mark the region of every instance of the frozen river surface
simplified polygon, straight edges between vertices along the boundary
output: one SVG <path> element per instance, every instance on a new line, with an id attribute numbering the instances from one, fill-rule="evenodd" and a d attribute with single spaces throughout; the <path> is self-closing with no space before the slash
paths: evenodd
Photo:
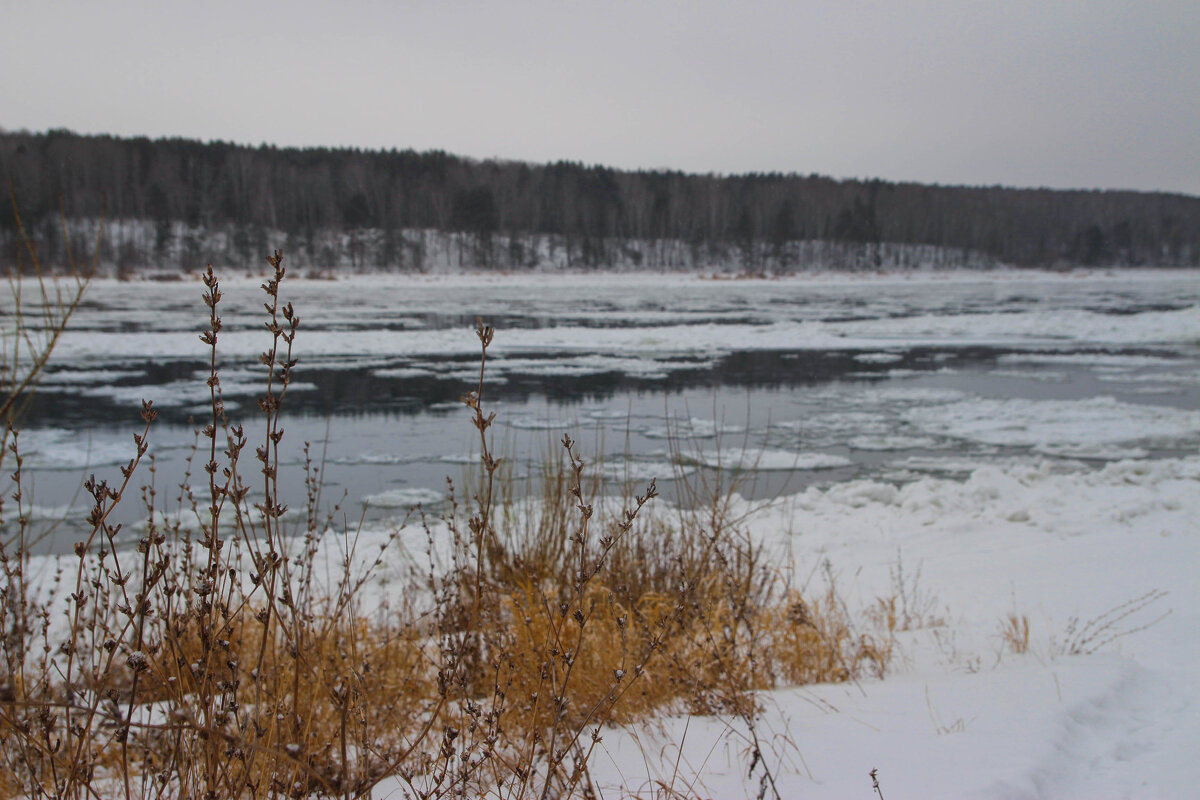
<path id="1" fill-rule="evenodd" d="M 346 495 L 351 517 L 388 518 L 415 502 L 437 503 L 474 454 L 478 438 L 458 398 L 477 381 L 479 349 L 472 322 L 479 315 L 497 329 L 487 368 L 485 402 L 497 415 L 495 451 L 528 476 L 568 431 L 601 475 L 643 483 L 654 475 L 669 496 L 679 477 L 718 470 L 747 477 L 744 492 L 761 496 L 869 477 L 899 485 L 930 475 L 965 475 L 982 465 L 1031 461 L 1069 469 L 1119 460 L 1175 458 L 1200 446 L 1200 277 L 1194 272 L 1122 272 L 1075 275 L 1008 273 L 733 281 L 673 275 L 366 277 L 334 281 L 286 280 L 281 294 L 300 314 L 295 381 L 286 397 L 284 454 L 291 505 L 303 502 L 301 443 L 308 441 L 325 461 L 326 498 Z M 207 350 L 198 337 L 206 318 L 200 283 L 100 283 L 92 285 L 36 396 L 21 439 L 38 504 L 46 517 L 84 502 L 75 492 L 88 472 L 113 480 L 130 455 L 140 399 L 151 399 L 162 413 L 151 436 L 160 487 L 178 483 L 206 405 Z M 268 346 L 259 281 L 238 277 L 223 283 L 222 383 L 232 422 L 244 423 L 252 444 L 262 436 L 256 400 L 265 376 L 257 356 Z"/>

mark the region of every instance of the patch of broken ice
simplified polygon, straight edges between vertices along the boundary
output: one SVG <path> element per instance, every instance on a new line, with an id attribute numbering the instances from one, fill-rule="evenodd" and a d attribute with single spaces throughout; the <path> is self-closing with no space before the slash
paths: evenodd
<path id="1" fill-rule="evenodd" d="M 1079 400 L 982 399 L 936 406 L 910 408 L 903 413 L 904 419 L 927 433 L 1001 446 L 1096 445 L 1147 440 L 1172 444 L 1194 439 L 1200 432 L 1200 412 L 1168 407 L 1125 403 L 1110 397 L 1095 397 Z"/>
<path id="2" fill-rule="evenodd" d="M 1123 446 L 1114 444 L 1092 443 L 1083 444 L 1057 443 L 1044 443 L 1034 446 L 1034 451 L 1048 455 L 1076 459 L 1117 461 L 1127 459 L 1142 459 L 1149 456 L 1149 451 L 1141 447 Z"/>
<path id="3" fill-rule="evenodd" d="M 1176 372 L 1146 372 L 1133 374 L 1126 372 L 1117 372 L 1101 373 L 1096 375 L 1096 379 L 1107 382 L 1142 384 L 1149 383 L 1195 386 L 1200 385 L 1200 371 L 1191 370 Z"/>
<path id="4" fill-rule="evenodd" d="M 135 447 L 131 439 L 126 436 L 112 435 L 92 435 L 88 433 L 57 428 L 38 428 L 22 431 L 18 441 L 25 469 L 69 470 L 126 463 L 136 455 Z"/>
<path id="5" fill-rule="evenodd" d="M 1079 365 L 1095 367 L 1116 367 L 1132 369 L 1150 366 L 1158 366 L 1177 365 L 1181 362 L 1177 359 L 1159 356 L 1100 353 L 1070 353 L 1035 352 L 1031 353 L 1013 353 L 1001 355 L 997 359 L 998 363 L 1064 365 Z"/>
<path id="6" fill-rule="evenodd" d="M 871 364 L 882 364 L 895 363 L 903 360 L 904 354 L 888 352 L 869 352 L 855 355 L 854 360 L 860 363 Z"/>
<path id="7" fill-rule="evenodd" d="M 665 426 L 652 427 L 644 431 L 642 435 L 652 439 L 702 439 L 715 438 L 721 435 L 731 435 L 745 433 L 746 427 L 717 421 L 712 419 L 692 417 L 688 419 L 677 419 L 673 420 Z"/>
<path id="8" fill-rule="evenodd" d="M 94 385 L 76 389 L 81 396 L 109 399 L 114 404 L 135 407 L 143 401 L 148 401 L 159 407 L 189 407 L 208 408 L 205 404 L 210 397 L 210 391 L 205 383 L 206 377 L 200 376 L 192 379 L 179 380 L 157 385 L 142 384 L 126 385 Z M 235 377 L 227 377 L 223 374 L 221 378 L 220 390 L 223 397 L 253 396 L 262 393 L 264 384 L 262 379 L 242 380 Z M 288 385 L 288 392 L 314 391 L 317 387 L 314 383 L 294 381 Z M 225 407 L 230 410 L 233 406 L 227 402 Z"/>
<path id="9" fill-rule="evenodd" d="M 707 450 L 698 454 L 684 455 L 685 459 L 711 468 L 756 471 L 776 471 L 833 469 L 852 465 L 853 461 L 842 456 L 819 452 L 799 453 L 785 450 L 762 448 L 729 448 L 717 450 Z"/>
<path id="10" fill-rule="evenodd" d="M 614 460 L 601 463 L 593 471 L 609 481 L 630 482 L 637 484 L 644 484 L 655 478 L 660 482 L 671 480 L 694 473 L 696 468 L 692 465 L 673 463 L 667 460 L 652 461 L 640 460 L 630 460 L 625 462 Z M 641 489 L 640 485 L 633 488 Z M 593 470 L 589 465 L 589 471 Z"/>
<path id="11" fill-rule="evenodd" d="M 338 457 L 329 459 L 331 463 L 342 465 L 394 465 L 410 463 L 416 459 L 412 456 L 388 452 L 372 451 L 366 451 L 355 455 Z"/>
<path id="12" fill-rule="evenodd" d="M 930 449 L 945 446 L 944 442 L 933 437 L 892 434 L 893 435 L 858 436 L 850 438 L 847 443 L 849 447 L 856 450 L 871 451 L 885 451 L 915 449 Z"/>
<path id="13" fill-rule="evenodd" d="M 126 370 L 80 369 L 76 370 L 65 369 L 46 373 L 40 378 L 38 384 L 42 390 L 63 391 L 67 387 L 90 384 L 107 384 L 117 381 L 143 377 L 146 373 L 142 370 Z"/>
<path id="14" fill-rule="evenodd" d="M 445 498 L 444 494 L 435 490 L 423 488 L 398 488 L 364 496 L 361 501 L 366 505 L 381 508 L 410 508 L 419 505 L 433 505 L 439 503 Z"/>
<path id="15" fill-rule="evenodd" d="M 988 374 L 992 377 L 997 377 L 1048 382 L 1065 382 L 1070 378 L 1066 372 L 1051 370 L 1042 370 L 1030 369 L 1026 370 L 1016 369 L 991 370 Z"/>
<path id="16" fill-rule="evenodd" d="M 417 378 L 436 377 L 438 373 L 431 369 L 416 367 L 396 367 L 392 368 L 381 368 L 371 370 L 371 374 L 376 377 L 386 379 L 408 379 Z"/>

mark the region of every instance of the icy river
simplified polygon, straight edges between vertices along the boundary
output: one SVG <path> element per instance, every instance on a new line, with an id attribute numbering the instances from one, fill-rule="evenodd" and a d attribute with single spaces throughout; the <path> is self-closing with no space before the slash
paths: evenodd
<path id="1" fill-rule="evenodd" d="M 324 498 L 342 498 L 347 517 L 380 520 L 401 515 L 416 501 L 433 507 L 445 498 L 447 476 L 458 479 L 477 451 L 478 437 L 459 398 L 479 379 L 479 345 L 472 328 L 477 315 L 497 328 L 485 379 L 484 404 L 496 414 L 494 450 L 521 475 L 534 475 L 566 432 L 614 489 L 656 476 L 665 495 L 673 492 L 680 478 L 719 472 L 744 477 L 742 493 L 761 496 L 865 478 L 901 485 L 929 475 L 962 476 L 981 465 L 1031 461 L 1069 469 L 1111 461 L 1172 458 L 1195 452 L 1200 442 L 1200 277 L 1195 272 L 1099 271 L 1080 275 L 1014 272 L 732 281 L 676 275 L 370 276 L 331 281 L 287 280 L 281 293 L 302 318 L 294 352 L 299 363 L 284 403 L 283 479 L 293 507 L 304 503 L 302 443 L 325 465 Z M 85 500 L 77 488 L 90 472 L 114 481 L 131 452 L 141 398 L 161 410 L 150 437 L 159 488 L 178 485 L 206 409 L 207 352 L 198 335 L 206 319 L 199 281 L 177 283 L 93 283 L 37 392 L 20 439 L 40 518 L 82 516 Z M 240 277 L 222 282 L 221 380 L 231 421 L 244 424 L 252 445 L 261 440 L 262 352 L 268 345 L 259 279 Z"/>

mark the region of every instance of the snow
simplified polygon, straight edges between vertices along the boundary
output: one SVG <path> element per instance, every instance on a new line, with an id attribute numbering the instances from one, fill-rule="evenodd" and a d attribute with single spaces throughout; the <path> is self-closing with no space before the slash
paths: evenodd
<path id="1" fill-rule="evenodd" d="M 758 735 L 784 797 L 836 798 L 872 796 L 868 771 L 877 767 L 884 797 L 946 797 L 973 798 L 1178 797 L 1200 777 L 1194 754 L 1200 738 L 1200 644 L 1194 634 L 1200 623 L 1200 591 L 1192 575 L 1200 553 L 1200 457 L 1152 462 L 1126 462 L 1056 474 L 1047 465 L 980 468 L 963 481 L 927 477 L 902 488 L 861 479 L 803 493 L 753 517 L 749 525 L 765 539 L 790 552 L 801 576 L 816 562 L 828 558 L 851 605 L 893 592 L 897 558 L 911 571 L 916 566 L 945 623 L 901 634 L 899 663 L 887 679 L 764 692 Z M 603 784 L 638 792 L 677 773 L 699 796 L 742 797 L 757 793 L 757 780 L 747 780 L 747 731 L 736 719 L 679 719 L 659 727 L 606 732 L 593 770 Z M 1086 621 L 1157 588 L 1168 596 L 1124 621 L 1124 635 L 1087 656 L 1064 651 L 1071 616 Z M 1030 618 L 1031 652 L 1020 656 L 1007 650 L 998 634 L 999 619 L 1010 612 Z"/>

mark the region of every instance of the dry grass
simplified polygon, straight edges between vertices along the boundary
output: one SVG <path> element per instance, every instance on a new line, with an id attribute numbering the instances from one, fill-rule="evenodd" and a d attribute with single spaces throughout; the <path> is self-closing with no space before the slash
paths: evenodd
<path id="1" fill-rule="evenodd" d="M 1168 596 L 1165 591 L 1154 589 L 1106 611 L 1086 621 L 1074 616 L 1069 619 L 1061 641 L 1057 640 L 1052 641 L 1052 650 L 1055 654 L 1072 655 L 1087 655 L 1133 634 L 1151 628 L 1171 613 L 1171 609 L 1157 613 L 1158 604 Z M 1156 614 L 1148 620 L 1144 612 Z"/>
<path id="2" fill-rule="evenodd" d="M 999 621 L 999 634 L 1003 643 L 1012 653 L 1020 655 L 1028 652 L 1030 644 L 1030 629 L 1029 620 L 1026 615 L 1019 615 L 1014 612 L 1010 612 Z"/>
<path id="3" fill-rule="evenodd" d="M 218 365 L 221 289 L 211 269 L 204 275 L 211 410 L 196 439 L 195 473 L 166 498 L 154 485 L 149 451 L 155 413 L 149 403 L 119 483 L 89 480 L 91 532 L 49 583 L 33 581 L 22 516 L 1 506 L 4 631 L 0 685 L 0 791 L 5 797 L 361 797 L 385 778 L 399 780 L 412 798 L 589 796 L 588 762 L 602 727 L 676 711 L 729 714 L 744 722 L 753 744 L 750 766 L 767 790 L 774 782 L 757 750 L 755 691 L 782 684 L 846 680 L 887 669 L 895 622 L 859 632 L 831 580 L 813 596 L 788 586 L 731 512 L 730 493 L 720 486 L 688 513 L 649 515 L 657 493 L 654 481 L 619 509 L 597 501 L 575 442 L 564 436 L 558 467 L 547 470 L 538 497 L 518 504 L 492 445 L 484 392 L 491 328 L 479 322 L 480 377 L 464 401 L 479 437 L 479 463 L 440 519 L 412 518 L 430 545 L 423 559 L 399 552 L 399 531 L 372 553 L 357 552 L 358 531 L 332 528 L 318 506 L 320 470 L 309 463 L 304 472 L 308 504 L 300 524 L 285 524 L 278 451 L 300 317 L 280 296 L 286 273 L 276 252 L 265 284 L 267 333 L 257 433 L 230 421 L 222 401 Z M 141 490 L 148 524 L 134 540 L 108 519 L 147 470 L 151 481 Z M 385 563 L 400 571 L 387 598 L 365 594 L 371 570 Z M 14 432 L 4 457 L 23 503 L 20 441 Z M 200 524 L 185 528 L 181 511 Z"/>

